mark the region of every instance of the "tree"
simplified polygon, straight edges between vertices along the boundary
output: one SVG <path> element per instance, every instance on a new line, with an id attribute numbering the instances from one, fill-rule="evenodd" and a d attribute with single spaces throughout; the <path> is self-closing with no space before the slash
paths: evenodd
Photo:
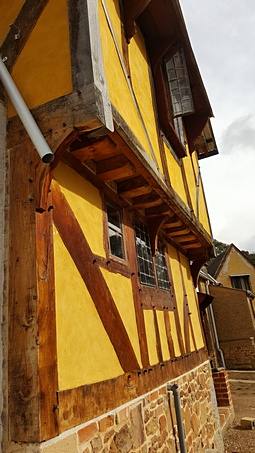
<path id="1" fill-rule="evenodd" d="M 214 238 L 213 242 L 215 250 L 216 257 L 217 256 L 221 254 L 221 253 L 225 252 L 228 247 L 228 244 L 226 244 L 215 239 Z"/>
<path id="2" fill-rule="evenodd" d="M 247 251 L 242 250 L 242 252 L 251 263 L 255 266 L 255 253 L 250 253 Z"/>
<path id="3" fill-rule="evenodd" d="M 225 252 L 229 245 L 229 244 L 224 243 L 214 239 L 213 242 L 216 256 L 220 255 L 221 253 Z M 255 253 L 251 253 L 247 251 L 243 250 L 241 250 L 242 254 L 255 266 Z"/>

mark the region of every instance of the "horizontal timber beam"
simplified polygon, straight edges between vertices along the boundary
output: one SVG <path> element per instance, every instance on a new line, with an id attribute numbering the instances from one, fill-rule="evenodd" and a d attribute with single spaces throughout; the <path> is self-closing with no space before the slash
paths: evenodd
<path id="1" fill-rule="evenodd" d="M 185 374 L 208 360 L 208 355 L 206 349 L 200 349 L 189 354 L 181 356 L 163 363 L 147 367 L 135 373 L 128 373 L 110 380 L 83 386 L 73 389 L 58 392 L 58 405 L 60 425 L 60 432 L 63 432 L 81 423 L 83 423 L 117 408 L 161 386 L 183 374 Z"/>

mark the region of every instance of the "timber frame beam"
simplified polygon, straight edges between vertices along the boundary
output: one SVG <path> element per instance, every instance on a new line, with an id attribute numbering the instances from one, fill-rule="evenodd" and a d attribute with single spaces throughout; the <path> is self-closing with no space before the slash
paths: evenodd
<path id="1" fill-rule="evenodd" d="M 36 2 L 33 0 L 26 0 L 13 24 L 10 25 L 10 30 L 1 46 L 0 51 L 2 58 L 6 58 L 6 66 L 10 72 L 11 72 L 18 58 L 28 39 L 40 16 L 43 11 L 49 0 L 37 0 Z"/>
<path id="2" fill-rule="evenodd" d="M 205 349 L 200 350 L 190 353 L 157 365 L 144 368 L 136 372 L 127 373 L 114 379 L 76 388 L 69 390 L 58 392 L 58 405 L 60 433 L 77 425 L 116 408 L 152 390 L 185 373 L 204 362 L 208 360 L 208 355 Z"/>
<path id="3" fill-rule="evenodd" d="M 170 185 L 166 184 L 157 168 L 120 116 L 113 107 L 115 122 L 115 131 L 104 137 L 90 139 L 88 134 L 81 135 L 79 139 L 74 141 L 65 155 L 65 161 L 78 169 L 80 164 L 80 173 L 87 173 L 97 186 L 102 189 L 102 184 L 106 184 L 107 192 L 112 191 L 114 199 L 119 198 L 130 211 L 140 212 L 147 218 L 153 252 L 157 250 L 157 239 L 159 231 L 184 254 L 188 255 L 191 260 L 210 255 L 212 240 L 195 216 L 191 208 L 187 207 Z"/>

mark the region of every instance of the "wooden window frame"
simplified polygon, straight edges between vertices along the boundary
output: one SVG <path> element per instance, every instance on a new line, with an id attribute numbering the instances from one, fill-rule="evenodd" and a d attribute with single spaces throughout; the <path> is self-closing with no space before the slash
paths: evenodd
<path id="1" fill-rule="evenodd" d="M 150 288 L 155 289 L 158 291 L 162 291 L 166 292 L 170 291 L 171 287 L 171 282 L 169 270 L 167 262 L 167 257 L 165 251 L 164 252 L 165 264 L 167 271 L 169 286 L 169 288 L 163 288 L 159 286 L 158 270 L 160 266 L 159 265 L 156 260 L 156 253 L 153 257 L 150 241 L 149 234 L 149 232 L 147 232 L 147 242 L 148 240 L 147 247 L 150 252 L 151 263 L 152 267 L 153 275 L 152 277 L 154 278 L 155 284 L 150 284 L 145 282 L 141 280 L 141 273 L 139 265 L 139 257 L 138 253 L 137 253 L 138 271 L 140 280 L 140 284 L 145 287 L 149 287 Z M 137 245 L 137 235 L 136 233 L 137 229 L 135 223 L 139 222 L 141 224 L 147 229 L 147 225 L 139 219 L 135 218 L 133 224 L 134 230 L 135 242 Z M 165 244 L 163 239 L 160 237 L 159 239 L 164 248 L 165 248 Z M 136 250 L 137 252 L 137 247 L 136 246 Z"/>
<path id="2" fill-rule="evenodd" d="M 127 215 L 126 211 L 121 204 L 117 204 L 108 197 L 106 198 L 102 193 L 102 201 L 103 223 L 103 237 L 105 253 L 106 257 L 96 256 L 96 259 L 100 266 L 114 273 L 119 273 L 127 277 L 130 277 L 130 266 L 128 256 L 127 244 L 126 231 L 127 219 Z M 123 242 L 124 254 L 124 259 L 119 258 L 115 256 L 110 253 L 110 248 L 108 226 L 107 203 L 111 205 L 121 211 L 122 223 Z"/>
<path id="3" fill-rule="evenodd" d="M 164 55 L 163 64 L 165 72 L 168 96 L 171 107 L 172 115 L 173 118 L 181 117 L 195 113 L 194 112 L 194 106 L 193 99 L 186 62 L 184 51 L 180 45 L 170 47 L 168 52 Z"/>
<path id="4" fill-rule="evenodd" d="M 126 251 L 124 234 L 123 215 L 123 209 L 115 204 L 108 200 L 105 200 L 105 208 L 107 221 L 108 243 L 108 250 L 109 256 L 110 258 L 120 260 L 121 262 L 126 261 Z M 116 229 L 116 232 L 121 239 L 121 246 L 123 257 L 119 256 L 116 254 L 114 254 L 112 249 L 111 242 L 111 236 L 110 231 L 114 229 L 111 227 L 111 223 L 109 219 L 109 211 L 108 207 L 115 209 L 118 214 L 119 220 L 119 232 Z"/>

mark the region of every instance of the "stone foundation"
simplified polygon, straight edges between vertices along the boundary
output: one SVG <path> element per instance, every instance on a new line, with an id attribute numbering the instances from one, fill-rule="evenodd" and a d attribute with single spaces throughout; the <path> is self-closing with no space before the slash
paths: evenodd
<path id="1" fill-rule="evenodd" d="M 165 385 L 134 401 L 92 421 L 69 431 L 56 438 L 41 445 L 37 451 L 45 453 L 117 453 L 176 453 L 179 449 L 179 442 L 175 411 L 174 400 L 172 392 L 167 392 L 167 386 Z M 213 449 L 218 452 L 224 451 L 214 388 L 212 384 L 212 376 L 209 361 L 199 367 L 171 382 L 178 384 L 180 396 L 187 449 L 187 453 L 204 452 L 208 449 Z"/>

